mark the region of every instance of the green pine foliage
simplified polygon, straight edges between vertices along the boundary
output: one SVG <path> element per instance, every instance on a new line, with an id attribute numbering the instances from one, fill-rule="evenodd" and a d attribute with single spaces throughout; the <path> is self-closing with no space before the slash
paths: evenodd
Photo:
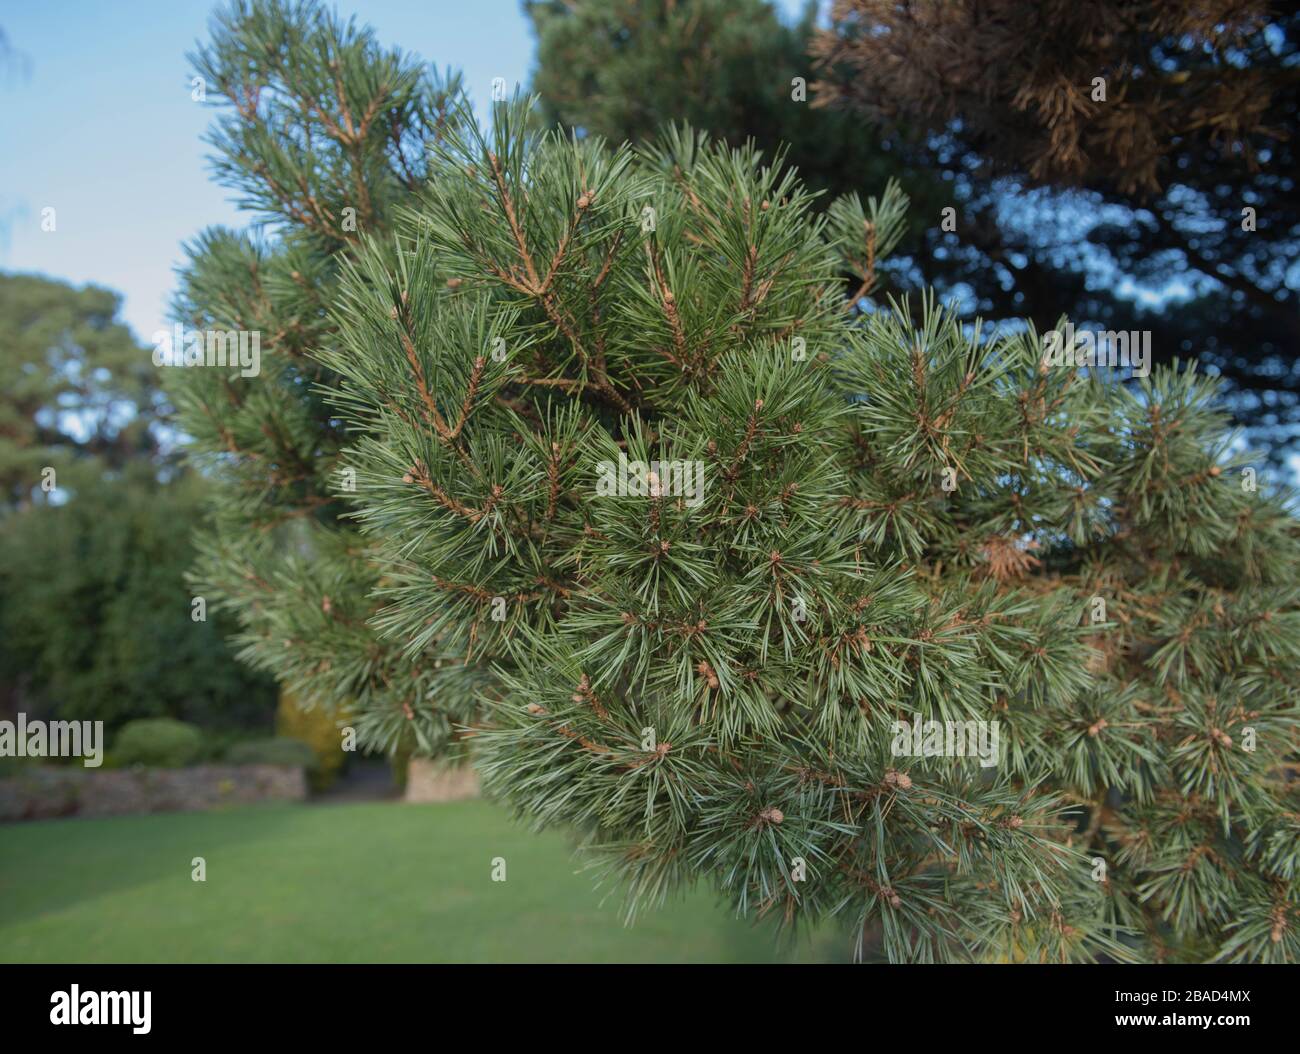
<path id="1" fill-rule="evenodd" d="M 634 909 L 700 877 L 712 880 L 740 912 L 796 921 L 834 915 L 896 959 L 1289 958 L 1296 957 L 1295 788 L 1284 779 L 1295 742 L 1296 530 L 1279 497 L 1248 487 L 1205 380 L 1188 368 L 1135 384 L 1051 365 L 1033 331 L 983 341 L 937 305 L 874 307 L 861 298 L 901 227 L 905 201 L 895 187 L 872 202 L 842 201 L 819 219 L 794 173 L 681 130 L 641 155 L 594 140 L 529 136 L 523 106 L 498 108 L 490 133 L 462 123 L 439 147 L 437 177 L 402 217 L 395 243 L 374 244 L 347 266 L 335 313 L 342 341 L 320 357 L 347 380 L 335 402 L 361 435 L 352 451 L 361 524 L 382 549 L 385 605 L 375 624 L 412 657 L 453 652 L 492 676 L 472 744 L 488 788 L 534 822 L 576 828 L 590 857 L 627 884 Z M 897 723 L 997 720 L 1006 747 L 994 767 L 971 758 L 898 756 Z M 618 460 L 703 465 L 702 492 L 646 486 L 609 494 L 600 478 Z M 429 705 L 471 706 L 444 693 Z"/>
<path id="2" fill-rule="evenodd" d="M 378 637 L 368 625 L 377 578 L 341 497 L 352 484 L 339 457 L 345 431 L 323 395 L 338 379 L 310 354 L 335 339 L 331 317 L 340 265 L 354 252 L 362 232 L 376 234 L 391 222 L 397 205 L 428 180 L 427 147 L 442 134 L 460 89 L 455 78 L 431 76 L 414 57 L 381 48 L 369 32 L 315 5 L 242 0 L 224 9 L 213 22 L 212 40 L 190 57 L 220 115 L 210 136 L 217 176 L 253 215 L 251 233 L 211 228 L 194 240 L 181 279 L 175 314 L 189 330 L 257 333 L 261 352 L 257 375 L 212 366 L 163 370 L 194 462 L 212 481 L 216 492 L 211 523 L 197 538 L 201 556 L 192 580 L 196 594 L 239 619 L 241 657 L 273 675 L 307 705 L 339 710 L 358 700 L 406 703 L 426 696 L 441 673 L 406 662 L 395 643 Z M 452 739 L 451 720 L 441 717 L 417 730 L 420 744 L 431 753 Z"/>
<path id="3" fill-rule="evenodd" d="M 683 127 L 638 152 L 591 136 L 536 135 L 526 102 L 497 106 L 486 131 L 451 94 L 442 119 L 415 118 L 428 96 L 365 36 L 325 18 L 304 41 L 260 5 L 223 30 L 233 122 L 309 123 L 327 158 L 305 184 L 256 159 L 282 137 L 241 139 L 238 179 L 280 186 L 295 208 L 248 193 L 278 224 L 269 242 L 214 233 L 196 249 L 185 300 L 195 321 L 267 333 L 259 378 L 180 369 L 187 428 L 224 490 L 203 573 L 243 620 L 247 654 L 307 696 L 347 706 L 365 744 L 397 750 L 468 745 L 488 790 L 534 824 L 575 830 L 592 865 L 626 888 L 633 913 L 694 882 L 711 882 L 739 913 L 794 925 L 836 917 L 859 952 L 899 960 L 1300 959 L 1296 780 L 1297 532 L 1286 497 L 1255 483 L 1215 404 L 1215 385 L 1186 366 L 1137 382 L 1051 364 L 1033 330 L 986 338 L 939 306 L 874 303 L 877 269 L 901 233 L 907 201 L 896 186 L 822 210 L 781 158 L 715 144 Z M 910 755 L 901 723 L 997 722 L 998 758 Z M 330 224 L 364 187 L 381 208 L 343 237 Z M 423 166 L 406 179 L 390 148 L 409 133 Z M 246 83 L 278 85 L 249 98 L 237 71 L 262 63 Z M 300 49 L 326 57 L 294 77 Z"/>

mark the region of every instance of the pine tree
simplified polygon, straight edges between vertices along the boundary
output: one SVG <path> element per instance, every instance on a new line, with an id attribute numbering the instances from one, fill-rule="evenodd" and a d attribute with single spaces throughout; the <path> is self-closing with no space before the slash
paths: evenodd
<path id="1" fill-rule="evenodd" d="M 466 675 L 460 667 L 444 671 L 438 659 L 408 662 L 397 643 L 377 635 L 368 624 L 378 578 L 341 498 L 353 483 L 339 456 L 345 431 L 323 396 L 338 378 L 310 354 L 331 341 L 338 271 L 365 233 L 377 235 L 392 223 L 397 207 L 428 179 L 427 150 L 454 117 L 461 86 L 453 74 L 435 75 L 413 57 L 380 48 L 372 34 L 314 4 L 287 5 L 273 0 L 237 0 L 214 17 L 211 40 L 190 57 L 209 100 L 224 109 L 209 138 L 219 181 L 237 191 L 256 224 L 248 233 L 212 228 L 194 240 L 182 275 L 175 314 L 203 343 L 171 348 L 173 364 L 203 359 L 209 333 L 255 335 L 261 353 L 254 370 L 220 364 L 164 370 L 193 461 L 212 479 L 216 495 L 211 525 L 199 537 L 201 559 L 193 577 L 195 593 L 239 618 L 241 657 L 272 674 L 305 706 L 322 706 L 350 720 L 359 704 L 366 720 L 396 720 L 406 729 L 407 748 L 434 755 L 453 743 L 453 714 L 424 705 L 438 680 Z"/>
<path id="2" fill-rule="evenodd" d="M 1068 328 L 985 337 L 936 304 L 875 303 L 878 269 L 902 233 L 907 201 L 894 185 L 865 203 L 850 195 L 822 211 L 781 158 L 716 144 L 682 127 L 640 150 L 534 131 L 527 102 L 498 105 L 485 132 L 457 91 L 331 18 L 259 4 L 234 7 L 197 63 L 235 108 L 216 133 L 221 172 L 272 227 L 264 238 L 213 232 L 201 239 L 185 277 L 184 315 L 195 327 L 262 331 L 262 371 L 173 370 L 185 428 L 223 488 L 201 575 L 243 622 L 246 654 L 307 697 L 352 708 L 363 743 L 392 750 L 469 744 L 488 790 L 535 824 L 576 830 L 588 860 L 627 889 L 633 913 L 694 882 L 711 882 L 739 912 L 796 925 L 837 917 L 862 953 L 902 960 L 1295 959 L 1300 958 L 1296 780 L 1297 534 L 1287 498 L 1256 481 L 1215 406 L 1215 386 L 1187 366 L 1128 381 L 1052 359 Z M 996 758 L 956 754 L 945 723 L 998 734 Z"/>
<path id="3" fill-rule="evenodd" d="M 490 132 L 458 121 L 437 148 L 433 178 L 387 239 L 346 262 L 335 312 L 340 341 L 320 358 L 345 379 L 335 403 L 355 429 L 356 504 L 387 581 L 377 627 L 415 658 L 439 648 L 490 674 L 474 694 L 486 711 L 470 740 L 488 788 L 535 824 L 575 828 L 589 857 L 628 887 L 632 912 L 697 879 L 710 880 L 740 912 L 795 923 L 835 915 L 893 959 L 1295 959 L 1300 951 L 1296 789 L 1286 770 L 1296 751 L 1297 531 L 1280 495 L 1265 493 L 1226 434 L 1211 384 L 1187 366 L 1131 381 L 1052 359 L 1068 330 L 979 338 L 930 301 L 916 324 L 905 305 L 870 303 L 876 268 L 901 231 L 906 199 L 892 186 L 877 200 L 840 199 L 820 218 L 797 177 L 779 164 L 680 129 L 640 154 L 589 138 L 530 135 L 525 106 L 498 107 Z M 977 724 L 1002 740 L 996 757 L 931 756 L 929 723 Z"/>

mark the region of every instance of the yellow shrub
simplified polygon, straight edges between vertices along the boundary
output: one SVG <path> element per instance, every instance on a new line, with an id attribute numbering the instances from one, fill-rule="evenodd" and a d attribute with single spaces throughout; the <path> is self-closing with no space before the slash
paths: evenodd
<path id="1" fill-rule="evenodd" d="M 347 712 L 330 710 L 320 706 L 307 707 L 299 698 L 286 688 L 281 688 L 276 723 L 277 735 L 297 739 L 308 744 L 316 754 L 318 762 L 314 772 L 309 774 L 313 791 L 321 791 L 332 785 L 347 761 L 347 754 L 342 748 L 341 727 L 348 723 Z"/>

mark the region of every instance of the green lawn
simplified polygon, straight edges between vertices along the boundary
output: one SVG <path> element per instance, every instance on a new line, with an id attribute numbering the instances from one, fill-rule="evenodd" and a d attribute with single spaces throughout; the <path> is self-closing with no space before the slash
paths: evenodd
<path id="1" fill-rule="evenodd" d="M 779 949 L 771 929 L 737 921 L 708 893 L 695 894 L 623 927 L 617 894 L 603 899 L 590 873 L 580 872 L 562 835 L 529 833 L 487 802 L 424 805 L 385 803 L 257 807 L 216 813 L 63 820 L 0 826 L 0 962 L 751 962 L 836 960 L 849 950 L 842 936 L 831 932 Z M 505 857 L 508 881 L 491 882 L 491 860 Z M 206 858 L 207 882 L 191 880 L 191 859 Z"/>

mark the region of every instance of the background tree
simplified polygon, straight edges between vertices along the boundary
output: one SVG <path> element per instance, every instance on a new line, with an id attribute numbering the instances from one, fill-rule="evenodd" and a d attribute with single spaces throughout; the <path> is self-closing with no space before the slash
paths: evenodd
<path id="1" fill-rule="evenodd" d="M 1253 437 L 1281 454 L 1300 424 L 1300 372 L 1295 368 L 1300 210 L 1294 179 L 1300 21 L 1292 6 L 1262 1 L 1200 5 L 1159 0 L 1137 3 L 922 2 L 902 5 L 874 0 L 836 0 L 831 26 L 818 35 L 813 49 L 823 73 L 816 101 L 856 112 L 874 123 L 927 137 L 931 155 L 978 174 L 960 204 L 959 243 L 984 241 L 990 188 L 1001 178 L 1045 206 L 1028 210 L 1031 227 L 1015 237 L 1016 222 L 1002 224 L 1006 252 L 994 254 L 998 272 L 1026 294 L 1019 310 L 1045 327 L 1063 311 L 1104 328 L 1153 328 L 1157 358 L 1196 356 L 1227 379 L 1228 404 Z M 1033 272 L 1094 277 L 1087 287 L 1074 280 L 1055 298 L 1034 287 Z M 1125 285 L 1152 293 L 1158 304 L 1142 311 Z M 993 301 L 976 308 L 1003 314 Z"/>
<path id="2" fill-rule="evenodd" d="M 415 660 L 436 643 L 491 671 L 472 696 L 488 708 L 471 741 L 488 787 L 534 823 L 575 827 L 589 855 L 629 886 L 633 911 L 701 878 L 712 881 L 738 911 L 796 922 L 838 914 L 860 943 L 871 933 L 891 959 L 1296 959 L 1300 952 L 1295 789 L 1284 768 L 1297 749 L 1294 687 L 1300 649 L 1295 522 L 1240 469 L 1208 385 L 1191 370 L 1163 371 L 1139 389 L 1053 365 L 1033 330 L 986 341 L 932 303 L 853 312 L 902 232 L 902 197 L 838 201 L 819 218 L 797 178 L 682 131 L 638 155 L 591 138 L 531 137 L 525 107 L 497 107 L 490 133 L 457 122 L 440 145 L 432 181 L 389 238 L 369 243 L 345 271 L 336 310 L 340 340 L 320 357 L 346 379 L 334 401 L 355 430 L 356 501 L 387 584 L 377 625 Z M 1007 736 L 999 765 L 983 769 L 972 758 L 900 756 L 897 722 L 997 721 Z M 663 465 L 699 463 L 706 480 L 696 492 Z M 626 487 L 601 483 L 623 462 Z"/>
<path id="3" fill-rule="evenodd" d="M 160 418 L 166 408 L 147 350 L 142 350 L 118 317 L 121 297 L 95 285 L 79 288 L 33 275 L 0 274 L 0 415 L 0 512 L 48 499 L 41 487 L 43 468 L 50 467 L 65 490 L 79 480 L 118 471 L 130 462 L 155 460 L 160 450 Z"/>
<path id="4" fill-rule="evenodd" d="M 811 4 L 797 23 L 788 26 L 765 0 L 581 0 L 575 3 L 543 0 L 523 4 L 537 37 L 537 65 L 532 87 L 539 96 L 539 113 L 547 123 L 604 137 L 614 143 L 651 141 L 669 121 L 690 124 L 738 147 L 751 140 L 769 156 L 786 148 L 809 188 L 834 192 L 881 186 L 903 169 L 897 145 L 851 114 L 810 108 L 810 64 L 807 51 L 813 37 L 815 9 Z"/>
<path id="5" fill-rule="evenodd" d="M 221 728 L 268 722 L 272 706 L 266 682 L 235 663 L 223 640 L 233 627 L 220 621 L 193 622 L 184 574 L 194 555 L 190 533 L 198 521 L 202 479 L 179 470 L 169 456 L 168 406 L 151 359 L 153 349 L 139 346 L 119 317 L 120 296 L 94 285 L 79 288 L 32 275 L 0 275 L 0 352 L 4 395 L 0 399 L 0 672 L 5 711 L 104 721 L 112 728 L 131 718 L 167 715 Z M 52 489 L 42 487 L 48 467 Z"/>
<path id="6" fill-rule="evenodd" d="M 580 134 L 601 135 L 612 143 L 650 143 L 668 122 L 687 123 L 739 148 L 752 141 L 770 159 L 781 153 L 813 191 L 823 192 L 816 207 L 825 209 L 835 196 L 850 192 L 869 193 L 897 178 L 905 184 L 916 207 L 908 213 L 899 254 L 877 276 L 884 289 L 896 274 L 905 285 L 919 281 L 910 255 L 924 252 L 927 220 L 949 201 L 949 192 L 938 172 L 917 163 L 917 154 L 898 133 L 882 134 L 856 115 L 812 106 L 813 65 L 809 53 L 815 30 L 816 5 L 808 5 L 799 21 L 787 25 L 769 0 L 576 0 L 572 2 L 525 2 L 537 39 L 537 64 L 531 89 L 539 95 L 539 115 L 547 124 Z M 944 284 L 941 266 L 928 266 L 930 280 Z"/>
<path id="7" fill-rule="evenodd" d="M 275 705 L 272 683 L 237 663 L 225 640 L 236 627 L 215 615 L 195 622 L 185 576 L 195 557 L 192 532 L 201 520 L 204 482 L 193 474 L 160 484 L 146 467 L 134 465 L 125 478 L 89 479 L 66 504 L 40 505 L 6 519 L 0 529 L 0 666 L 28 715 L 103 721 L 111 731 L 136 718 L 167 716 L 218 730 L 269 728 Z"/>

